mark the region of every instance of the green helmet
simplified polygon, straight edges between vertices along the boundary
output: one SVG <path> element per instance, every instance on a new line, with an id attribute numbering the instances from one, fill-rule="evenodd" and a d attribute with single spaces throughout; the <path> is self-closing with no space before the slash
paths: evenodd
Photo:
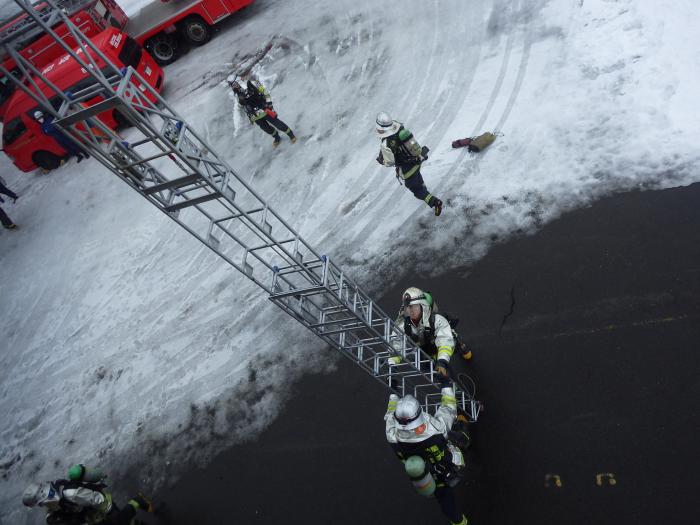
<path id="1" fill-rule="evenodd" d="M 81 481 L 85 473 L 85 466 L 81 464 L 73 464 L 68 470 L 68 479 L 72 481 Z"/>

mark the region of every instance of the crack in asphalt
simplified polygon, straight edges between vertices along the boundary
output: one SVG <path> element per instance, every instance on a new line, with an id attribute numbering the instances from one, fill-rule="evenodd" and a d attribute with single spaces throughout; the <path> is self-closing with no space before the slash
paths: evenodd
<path id="1" fill-rule="evenodd" d="M 510 295 L 511 301 L 510 308 L 509 312 L 504 315 L 502 319 L 501 325 L 498 332 L 502 331 L 509 317 L 514 313 L 515 301 L 515 285 L 513 284 L 510 291 Z"/>

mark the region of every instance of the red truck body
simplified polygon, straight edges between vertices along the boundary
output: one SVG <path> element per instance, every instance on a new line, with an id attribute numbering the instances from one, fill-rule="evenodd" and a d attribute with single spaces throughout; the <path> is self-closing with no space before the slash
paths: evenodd
<path id="1" fill-rule="evenodd" d="M 72 21 L 87 37 L 92 37 L 100 33 L 110 26 L 122 29 L 126 24 L 128 18 L 114 0 L 70 0 L 59 3 Z M 56 59 L 65 54 L 65 50 L 49 35 L 37 29 L 31 31 L 23 37 L 22 46 L 17 52 L 40 70 Z M 0 122 L 3 119 L 7 103 L 16 89 L 14 84 L 3 75 L 0 75 Z M 29 21 L 29 17 L 25 12 L 0 26 L 0 35 L 8 35 L 15 31 L 21 30 L 24 24 Z M 64 24 L 60 23 L 51 28 L 72 48 L 76 47 L 77 43 Z M 3 67 L 9 71 L 19 75 L 17 65 L 12 57 L 4 56 L 2 62 Z M 39 11 L 44 8 L 46 4 L 38 4 L 34 8 Z"/>
<path id="2" fill-rule="evenodd" d="M 179 53 L 179 39 L 194 45 L 202 45 L 211 38 L 211 26 L 239 10 L 253 3 L 254 0 L 171 0 L 167 2 L 154 1 L 143 7 L 139 12 L 132 15 L 125 30 L 148 50 L 160 65 L 164 65 L 174 61 Z"/>
<path id="3" fill-rule="evenodd" d="M 130 19 L 114 0 L 59 0 L 58 5 L 63 8 L 73 22 L 86 36 L 91 37 L 111 26 L 123 30 L 148 50 L 161 66 L 176 60 L 179 53 L 179 41 L 184 40 L 195 45 L 201 45 L 208 41 L 211 35 L 211 26 L 244 7 L 252 4 L 254 0 L 171 0 L 167 2 L 155 0 L 145 6 Z M 40 69 L 64 54 L 63 48 L 49 35 L 35 29 L 24 37 L 18 53 Z M 0 72 L 0 123 L 3 119 L 7 102 L 15 91 L 15 85 Z M 20 30 L 29 18 L 25 12 L 0 25 L 0 35 L 5 36 Z M 59 23 L 52 28 L 72 48 L 77 44 L 63 23 Z M 0 55 L 3 66 L 10 72 L 19 72 L 13 58 Z M 39 10 L 46 8 L 45 4 L 37 3 L 34 9 Z"/>
<path id="4" fill-rule="evenodd" d="M 142 45 L 150 38 L 162 32 L 171 33 L 177 29 L 177 23 L 191 16 L 197 16 L 203 19 L 208 25 L 212 25 L 222 20 L 233 13 L 253 3 L 254 0 L 171 0 L 167 2 L 155 1 L 142 8 L 140 12 L 132 17 L 126 27 L 126 31 Z"/>
<path id="5" fill-rule="evenodd" d="M 36 101 L 22 90 L 18 90 L 8 102 L 2 136 L 4 151 L 20 171 L 28 172 L 40 167 L 47 169 L 54 169 L 67 152 L 56 140 L 42 131 L 42 125 L 37 120 L 35 114 L 40 109 Z M 134 39 L 115 28 L 109 28 L 93 38 L 93 42 L 110 61 L 119 68 L 131 66 L 157 91 L 162 91 L 164 74 L 162 70 Z M 93 78 L 70 55 L 66 54 L 42 69 L 42 75 L 63 92 L 77 92 L 94 83 Z M 120 116 L 116 110 L 108 110 L 95 116 L 110 127 L 116 129 L 120 124 Z M 48 85 L 39 80 L 37 85 L 58 109 L 60 98 L 51 96 L 55 93 Z M 105 99 L 100 94 L 84 103 L 89 107 Z M 89 54 L 96 60 L 98 67 L 105 68 L 106 64 L 90 49 Z M 155 102 L 155 97 L 147 93 L 146 97 Z"/>

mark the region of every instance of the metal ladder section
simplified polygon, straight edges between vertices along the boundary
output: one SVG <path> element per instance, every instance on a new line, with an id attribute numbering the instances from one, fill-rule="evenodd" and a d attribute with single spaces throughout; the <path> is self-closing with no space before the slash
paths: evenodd
<path id="1" fill-rule="evenodd" d="M 44 32 L 43 28 L 35 23 L 34 19 L 30 17 L 22 17 L 17 13 L 0 22 L 0 27 L 4 27 L 0 33 L 0 42 L 9 38 L 13 39 L 15 47 L 22 46 L 27 42 L 31 42 L 42 33 Z M 44 2 L 41 0 L 32 4 L 32 8 L 38 13 L 46 18 L 46 23 L 51 27 L 62 21 L 60 15 Z M 95 0 L 57 0 L 54 5 L 64 13 L 69 16 L 81 9 L 95 2 Z M 15 18 L 18 18 L 11 25 L 7 25 Z"/>
<path id="2" fill-rule="evenodd" d="M 46 110 L 56 114 L 56 124 L 105 166 L 200 241 L 268 293 L 270 300 L 377 380 L 399 395 L 412 394 L 432 413 L 440 404 L 440 384 L 433 360 L 408 339 L 389 316 L 381 310 L 363 290 L 334 264 L 329 257 L 318 252 L 255 192 L 145 80 L 130 67 L 124 71 L 101 72 L 99 67 L 83 64 L 95 77 L 95 84 L 68 96 L 60 93 L 62 105 L 56 112 L 43 97 L 35 97 Z M 94 117 L 101 112 L 116 109 L 134 125 L 127 142 Z M 469 392 L 454 384 L 458 402 L 473 422 L 479 417 L 480 405 Z M 85 103 L 99 93 L 105 100 L 88 107 Z M 89 47 L 107 63 L 107 58 L 82 37 L 83 46 Z M 387 359 L 392 356 L 401 356 L 401 364 L 391 366 Z M 66 47 L 76 60 L 82 61 L 90 56 L 85 51 L 78 56 Z M 51 34 L 40 16 L 35 16 L 35 21 Z"/>

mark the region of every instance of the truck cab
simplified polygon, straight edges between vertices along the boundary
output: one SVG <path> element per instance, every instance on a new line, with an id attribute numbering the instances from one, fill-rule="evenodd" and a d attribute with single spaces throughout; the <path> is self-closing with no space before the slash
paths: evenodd
<path id="1" fill-rule="evenodd" d="M 33 98 L 22 90 L 17 90 L 8 101 L 2 133 L 2 148 L 20 171 L 29 172 L 39 167 L 48 170 L 57 168 L 67 153 L 54 138 L 42 130 L 42 123 L 36 119 L 36 113 L 41 109 Z M 158 92 L 162 91 L 164 80 L 164 73 L 149 54 L 132 38 L 115 28 L 108 28 L 91 40 L 109 59 L 117 68 L 132 67 Z M 70 55 L 66 54 L 44 68 L 41 72 L 45 78 L 63 92 L 71 91 L 75 93 L 95 83 L 92 76 Z M 98 114 L 97 118 L 111 128 L 115 129 L 126 124 L 123 116 L 115 109 Z M 60 107 L 61 99 L 47 84 L 38 79 L 35 79 L 42 93 L 49 99 L 56 110 Z M 97 95 L 85 103 L 89 106 L 104 100 L 103 96 Z M 107 72 L 112 70 L 98 58 L 94 56 L 98 66 Z M 83 50 L 75 50 L 78 55 Z"/>

